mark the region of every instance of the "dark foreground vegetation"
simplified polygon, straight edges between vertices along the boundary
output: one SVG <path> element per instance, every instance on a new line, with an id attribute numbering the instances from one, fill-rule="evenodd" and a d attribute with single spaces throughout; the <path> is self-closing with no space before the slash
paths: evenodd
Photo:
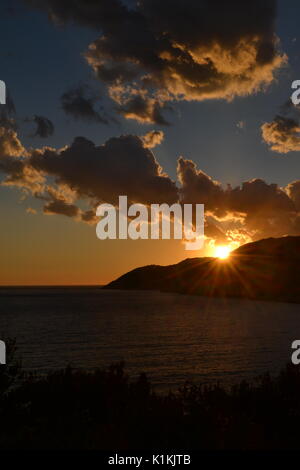
<path id="1" fill-rule="evenodd" d="M 249 384 L 244 382 L 229 390 L 221 386 L 207 387 L 188 385 L 174 393 L 163 395 L 153 393 L 150 384 L 143 373 L 136 381 L 130 381 L 122 364 L 113 365 L 108 368 L 88 373 L 69 368 L 49 374 L 43 378 L 23 374 L 19 363 L 12 360 L 14 344 L 10 342 L 10 365 L 0 367 L 0 449 L 97 449 L 101 450 L 154 449 L 192 450 L 201 449 L 296 449 L 300 447 L 300 368 L 288 365 L 276 379 L 266 375 Z"/>

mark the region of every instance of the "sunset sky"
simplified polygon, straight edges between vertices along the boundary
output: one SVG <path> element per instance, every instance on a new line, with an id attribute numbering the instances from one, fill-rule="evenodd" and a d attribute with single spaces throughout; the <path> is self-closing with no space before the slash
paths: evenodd
<path id="1" fill-rule="evenodd" d="M 276 1 L 140 0 L 77 0 L 66 2 L 55 0 L 2 0 L 0 10 L 1 65 L 0 79 L 5 81 L 9 92 L 6 106 L 0 105 L 0 162 L 1 252 L 0 285 L 103 284 L 131 269 L 147 264 L 173 264 L 185 258 L 213 254 L 212 247 L 220 243 L 242 243 L 270 236 L 300 235 L 300 109 L 290 103 L 292 81 L 300 79 L 300 43 L 299 26 L 300 4 L 295 0 Z M 95 208 L 101 202 L 115 203 L 120 194 L 126 194 L 131 202 L 188 202 L 205 204 L 207 218 L 206 245 L 201 252 L 186 252 L 182 241 L 113 241 L 99 241 L 95 231 Z"/>

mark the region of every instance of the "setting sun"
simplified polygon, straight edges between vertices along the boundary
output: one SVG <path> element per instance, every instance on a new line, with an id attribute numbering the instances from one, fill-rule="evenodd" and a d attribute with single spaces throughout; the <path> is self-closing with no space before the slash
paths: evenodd
<path id="1" fill-rule="evenodd" d="M 221 259 L 225 259 L 229 257 L 230 251 L 231 251 L 229 246 L 217 246 L 215 250 L 215 256 Z"/>

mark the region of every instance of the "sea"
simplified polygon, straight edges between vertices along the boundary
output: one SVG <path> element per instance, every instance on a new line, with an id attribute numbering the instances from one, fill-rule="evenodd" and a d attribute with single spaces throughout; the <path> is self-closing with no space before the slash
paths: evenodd
<path id="1" fill-rule="evenodd" d="M 127 373 L 134 379 L 142 372 L 146 373 L 155 390 L 176 390 L 187 382 L 192 382 L 198 385 L 203 384 L 221 383 L 229 386 L 244 379 L 251 380 L 267 372 L 275 375 L 291 360 L 293 340 L 300 339 L 300 305 L 275 302 L 267 302 L 239 299 L 210 298 L 152 291 L 107 290 L 98 287 L 1 287 L 0 292 L 0 339 L 11 337 L 16 339 L 17 354 L 22 360 L 25 371 L 34 371 L 39 374 L 44 374 L 51 370 L 70 366 L 90 371 L 96 368 L 108 367 L 112 363 L 124 361 Z"/>

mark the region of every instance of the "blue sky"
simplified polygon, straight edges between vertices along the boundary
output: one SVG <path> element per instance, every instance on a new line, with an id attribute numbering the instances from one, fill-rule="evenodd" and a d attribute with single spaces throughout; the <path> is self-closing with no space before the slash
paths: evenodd
<path id="1" fill-rule="evenodd" d="M 176 104 L 174 112 L 169 114 L 172 125 L 168 127 L 139 124 L 120 118 L 120 125 L 87 124 L 81 121 L 74 121 L 65 116 L 60 107 L 59 98 L 63 92 L 81 82 L 90 83 L 96 91 L 103 92 L 102 85 L 94 79 L 92 71 L 83 56 L 88 46 L 97 36 L 97 32 L 86 28 L 72 25 L 58 27 L 48 20 L 46 13 L 29 9 L 21 4 L 12 15 L 7 14 L 0 18 L 1 62 L 1 78 L 7 82 L 20 117 L 38 114 L 46 116 L 53 121 L 55 128 L 55 135 L 48 139 L 36 139 L 28 138 L 25 132 L 21 140 L 27 145 L 49 145 L 59 147 L 70 143 L 75 136 L 82 135 L 98 143 L 104 142 L 107 138 L 124 133 L 135 133 L 139 135 L 153 128 L 163 129 L 165 133 L 165 140 L 161 146 L 154 151 L 158 160 L 171 177 L 175 177 L 176 160 L 180 154 L 192 159 L 208 174 L 224 183 L 238 184 L 244 180 L 258 176 L 269 182 L 276 182 L 283 185 L 294 179 L 300 169 L 300 160 L 297 151 L 284 156 L 271 152 L 261 139 L 260 126 L 263 122 L 271 120 L 278 111 L 279 106 L 287 100 L 291 93 L 291 82 L 300 77 L 299 54 L 300 41 L 298 19 L 300 6 L 297 1 L 289 0 L 278 2 L 277 33 L 281 41 L 281 48 L 289 56 L 289 64 L 279 72 L 277 80 L 266 91 L 247 97 L 236 98 L 230 103 L 223 100 L 211 100 L 203 102 L 183 102 Z M 241 130 L 236 127 L 239 121 L 245 122 L 245 128 Z M 104 104 L 109 108 L 113 104 L 105 99 Z"/>
<path id="2" fill-rule="evenodd" d="M 300 4 L 295 0 L 279 0 L 276 30 L 281 42 L 281 49 L 289 56 L 288 65 L 280 70 L 275 81 L 267 90 L 248 97 L 235 98 L 231 103 L 224 100 L 211 100 L 200 102 L 182 102 L 175 104 L 173 112 L 168 114 L 171 126 L 145 125 L 118 116 L 119 122 L 108 125 L 73 120 L 66 116 L 61 108 L 60 97 L 65 91 L 81 83 L 89 83 L 98 93 L 105 94 L 103 87 L 94 77 L 92 70 L 83 56 L 89 44 L 99 36 L 97 31 L 75 25 L 57 26 L 50 22 L 45 12 L 27 8 L 23 3 L 16 1 L 2 1 L 0 20 L 0 40 L 2 45 L 0 55 L 0 78 L 6 82 L 20 118 L 36 115 L 44 115 L 55 124 L 55 134 L 47 139 L 29 137 L 30 126 L 21 126 L 20 139 L 26 147 L 40 147 L 47 145 L 58 148 L 70 144 L 76 136 L 84 136 L 99 145 L 111 137 L 127 133 L 141 135 L 152 129 L 163 130 L 166 135 L 163 143 L 153 150 L 156 158 L 170 177 L 176 178 L 176 160 L 181 155 L 192 160 L 205 172 L 225 185 L 229 183 L 234 186 L 252 178 L 261 178 L 270 183 L 278 183 L 281 187 L 300 177 L 300 152 L 291 152 L 285 155 L 272 152 L 262 140 L 260 128 L 261 124 L 274 118 L 280 106 L 290 98 L 292 81 L 300 78 L 300 45 L 299 24 Z M 52 230 L 64 230 L 71 236 L 73 222 L 54 215 L 59 219 L 53 229 L 49 220 L 43 216 L 31 217 L 29 226 L 25 222 L 30 216 L 24 213 L 22 208 L 27 206 L 38 207 L 40 202 L 19 202 L 20 196 L 15 190 L 0 187 L 0 208 L 3 214 L 9 214 L 6 237 L 21 223 L 27 235 L 29 247 L 31 234 L 39 232 L 38 237 L 52 236 Z M 93 229 L 78 226 L 77 233 L 88 238 Z M 102 104 L 112 113 L 114 104 L 105 97 Z M 238 122 L 243 122 L 243 128 L 238 127 Z"/>

